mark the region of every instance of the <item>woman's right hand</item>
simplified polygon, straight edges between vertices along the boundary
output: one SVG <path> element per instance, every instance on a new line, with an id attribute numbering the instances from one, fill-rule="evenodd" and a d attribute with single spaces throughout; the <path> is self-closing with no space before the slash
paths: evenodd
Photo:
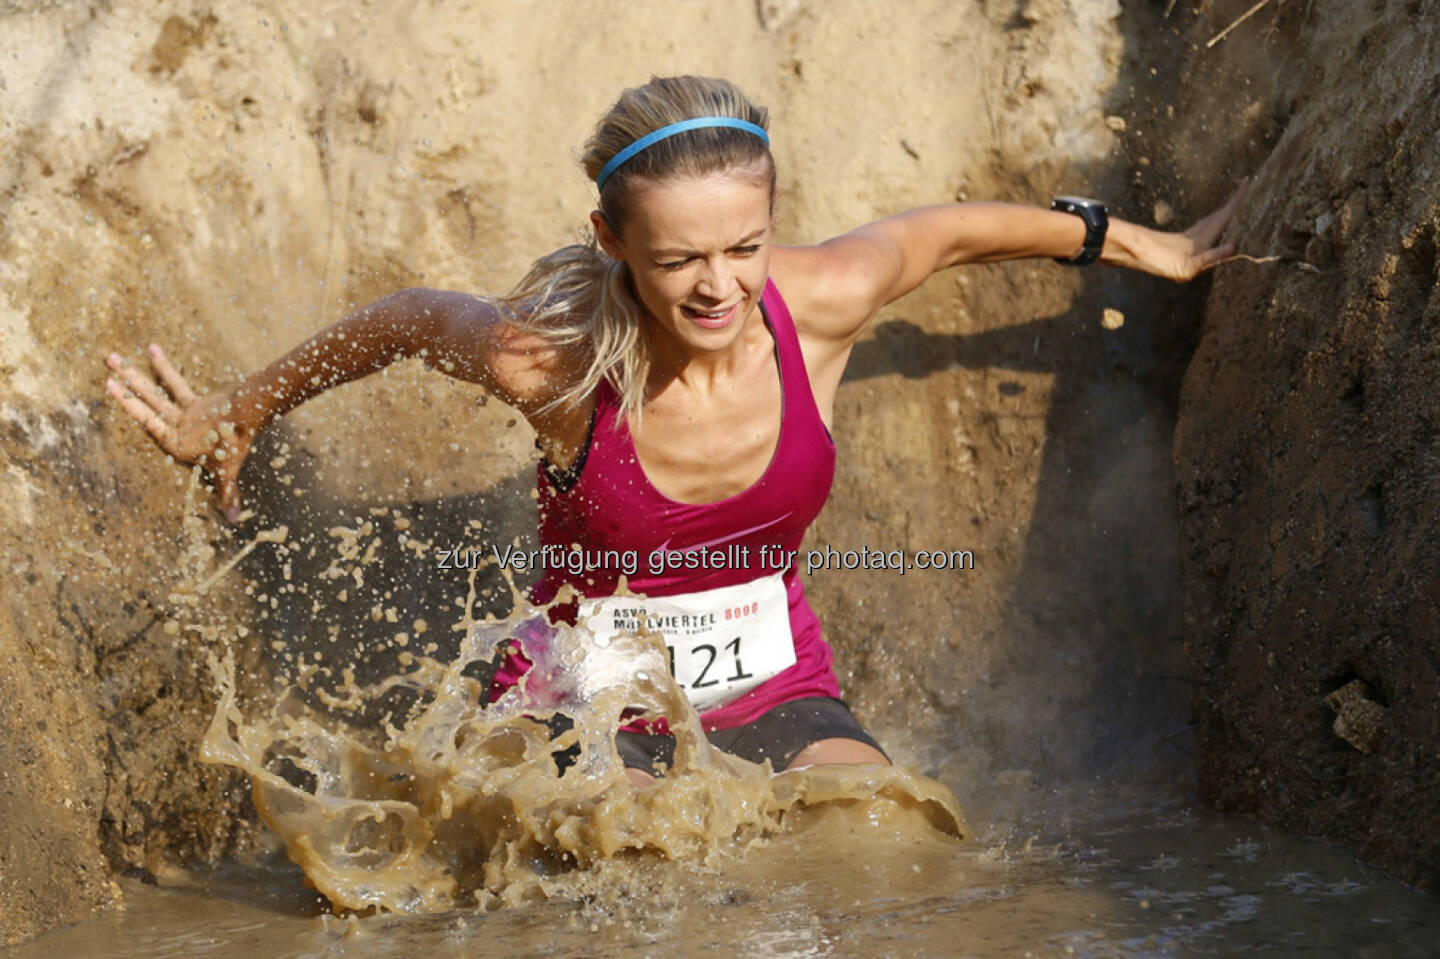
<path id="1" fill-rule="evenodd" d="M 216 489 L 221 510 L 229 523 L 237 522 L 240 516 L 239 473 L 257 432 L 233 415 L 233 397 L 229 392 L 197 397 L 157 344 L 146 350 L 160 383 L 124 363 L 119 354 L 111 353 L 105 362 L 115 376 L 107 380 L 107 391 L 147 431 L 161 448 L 179 462 L 200 465 L 207 472 Z"/>

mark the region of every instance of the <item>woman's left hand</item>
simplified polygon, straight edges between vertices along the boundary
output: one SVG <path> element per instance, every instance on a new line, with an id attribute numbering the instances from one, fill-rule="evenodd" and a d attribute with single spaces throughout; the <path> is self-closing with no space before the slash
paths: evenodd
<path id="1" fill-rule="evenodd" d="M 1115 259 L 1105 258 L 1116 265 L 1148 273 L 1178 282 L 1186 282 L 1233 256 L 1236 252 L 1233 244 L 1215 245 L 1245 194 L 1249 184 L 1247 180 L 1242 182 L 1222 206 L 1197 222 L 1182 233 L 1160 232 L 1131 224 L 1110 234 L 1120 248 Z"/>

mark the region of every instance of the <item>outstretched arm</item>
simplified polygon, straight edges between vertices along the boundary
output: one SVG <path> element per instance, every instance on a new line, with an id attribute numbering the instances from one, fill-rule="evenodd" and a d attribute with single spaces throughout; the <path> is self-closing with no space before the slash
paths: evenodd
<path id="1" fill-rule="evenodd" d="M 274 419 L 327 389 L 372 373 L 395 361 L 416 356 L 448 374 L 486 386 L 501 399 L 527 413 L 552 400 L 563 372 L 555 350 L 537 337 L 520 333 L 502 318 L 492 303 L 465 294 L 423 289 L 406 289 L 349 314 L 227 392 L 198 397 L 158 345 L 151 345 L 147 352 L 159 382 L 124 363 L 118 353 L 107 356 L 107 366 L 114 372 L 106 390 L 175 460 L 202 465 L 214 482 L 222 511 L 231 522 L 238 518 L 240 501 L 237 477 L 256 435 Z"/>
<path id="2" fill-rule="evenodd" d="M 815 247 L 786 249 L 784 256 L 792 269 L 810 281 L 800 283 L 811 295 L 809 319 L 820 337 L 852 342 L 881 307 L 915 289 L 934 272 L 961 264 L 1039 257 L 1069 258 L 1079 252 L 1085 239 L 1085 223 L 1071 214 L 1024 206 L 998 203 L 962 203 L 920 208 L 872 223 Z M 1214 246 L 1243 195 L 1243 185 L 1225 205 L 1182 233 L 1159 232 L 1112 217 L 1099 262 L 1161 276 L 1179 282 L 1188 281 L 1233 254 L 1233 246 Z"/>

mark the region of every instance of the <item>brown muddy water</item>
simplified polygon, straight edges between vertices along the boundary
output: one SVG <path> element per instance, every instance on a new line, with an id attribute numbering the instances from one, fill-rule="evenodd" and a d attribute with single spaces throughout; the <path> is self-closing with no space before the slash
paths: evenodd
<path id="1" fill-rule="evenodd" d="M 131 956 L 696 955 L 711 953 L 770 956 L 1127 956 L 1226 955 L 1254 951 L 1311 956 L 1429 956 L 1440 938 L 1436 901 L 1335 849 L 1200 811 L 1182 784 L 1136 788 L 1097 782 L 1041 791 L 1024 780 L 998 784 L 966 819 L 946 785 L 902 768 L 828 767 L 776 774 L 709 748 L 680 690 L 669 682 L 659 641 L 641 636 L 601 641 L 580 627 L 550 627 L 516 594 L 516 611 L 504 620 L 471 618 L 454 658 L 401 657 L 408 669 L 361 687 L 347 668 L 326 688 L 312 662 L 285 693 L 260 709 L 241 710 L 231 659 L 211 657 L 221 701 L 202 748 L 205 759 L 245 769 L 274 844 L 209 873 L 164 869 L 152 886 L 130 881 L 123 910 L 8 951 L 12 956 Z M 637 790 L 624 775 L 609 732 L 621 707 L 678 716 L 675 764 L 657 784 Z M 499 641 L 548 629 L 548 645 L 527 645 L 536 663 L 521 685 L 486 708 L 484 673 Z M 562 747 L 579 748 L 578 760 L 561 774 L 552 756 Z M 558 738 L 538 720 L 556 713 L 574 721 Z M 384 709 L 378 730 L 342 718 Z"/>
<path id="2" fill-rule="evenodd" d="M 1102 801 L 1078 789 L 1045 797 L 1018 819 L 1001 810 L 975 810 L 982 830 L 976 841 L 960 844 L 863 809 L 834 809 L 806 818 L 794 832 L 715 854 L 706 862 L 669 862 L 642 856 L 609 863 L 597 892 L 493 911 L 455 909 L 421 917 L 386 915 L 347 919 L 328 914 L 295 867 L 276 862 L 235 864 L 213 873 L 169 875 L 156 887 L 128 882 L 126 910 L 8 951 L 13 957 L 316 956 L 588 955 L 643 956 L 726 954 L 769 956 L 1171 956 L 1244 954 L 1354 957 L 1432 956 L 1440 934 L 1435 902 L 1338 851 L 1197 811 L 1186 802 L 1154 794 Z"/>

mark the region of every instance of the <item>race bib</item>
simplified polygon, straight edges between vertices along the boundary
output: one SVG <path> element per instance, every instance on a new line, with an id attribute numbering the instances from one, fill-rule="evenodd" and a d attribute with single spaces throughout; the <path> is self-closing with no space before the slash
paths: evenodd
<path id="1" fill-rule="evenodd" d="M 796 663 L 787 594 L 781 572 L 746 583 L 693 593 L 661 597 L 612 597 L 584 601 L 580 617 L 604 646 L 620 635 L 648 629 L 662 636 L 668 649 L 671 674 L 698 712 L 713 709 L 733 701 Z"/>

